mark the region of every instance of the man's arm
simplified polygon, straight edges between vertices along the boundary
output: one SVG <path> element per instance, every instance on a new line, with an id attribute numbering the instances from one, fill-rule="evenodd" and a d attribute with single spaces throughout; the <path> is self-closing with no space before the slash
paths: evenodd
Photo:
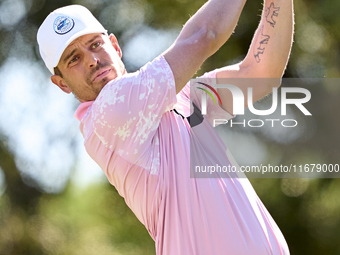
<path id="1" fill-rule="evenodd" d="M 272 92 L 272 88 L 280 86 L 280 78 L 282 77 L 288 61 L 293 39 L 293 27 L 294 23 L 293 16 L 293 0 L 265 0 L 260 23 L 255 33 L 248 52 L 244 60 L 238 64 L 222 68 L 217 71 L 217 82 L 223 84 L 222 78 L 279 78 L 269 80 L 265 84 L 262 79 L 260 84 L 255 84 L 257 79 L 251 80 L 252 84 L 243 80 L 239 84 L 235 84 L 242 90 L 245 97 L 247 100 L 247 87 L 253 87 L 253 103 Z M 232 107 L 232 95 L 228 89 L 217 89 L 223 104 L 222 108 L 233 114 Z M 245 99 L 245 107 L 249 106 Z"/>
<path id="2" fill-rule="evenodd" d="M 192 77 L 206 59 L 217 51 L 228 39 L 234 30 L 246 0 L 210 0 L 202 6 L 195 15 L 190 18 L 183 28 L 178 38 L 174 43 L 163 55 L 170 66 L 174 75 L 176 86 L 176 93 L 179 93 L 184 86 Z"/>

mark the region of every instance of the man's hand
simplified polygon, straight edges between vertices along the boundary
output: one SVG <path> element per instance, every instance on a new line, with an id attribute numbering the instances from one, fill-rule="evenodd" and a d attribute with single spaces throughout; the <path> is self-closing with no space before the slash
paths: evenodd
<path id="1" fill-rule="evenodd" d="M 278 79 L 269 79 L 264 84 L 263 79 L 256 85 L 256 79 L 251 80 L 240 79 L 239 84 L 235 84 L 243 91 L 245 98 L 247 98 L 247 87 L 253 86 L 253 103 L 272 92 L 272 88 L 280 86 L 280 78 L 282 77 L 288 61 L 293 39 L 293 0 L 265 0 L 261 20 L 258 28 L 256 31 L 247 55 L 241 63 L 235 65 L 222 68 L 217 71 L 217 82 L 222 84 L 225 83 L 221 78 L 276 78 Z M 225 89 L 217 89 L 222 100 L 223 108 L 230 113 L 233 113 L 232 102 L 232 96 L 229 90 Z M 245 107 L 248 107 L 247 100 L 245 100 Z M 237 79 L 233 79 L 236 83 Z"/>
<path id="2" fill-rule="evenodd" d="M 176 92 L 179 93 L 184 86 L 192 77 L 206 59 L 217 51 L 228 39 L 234 30 L 246 0 L 210 0 L 192 17 L 188 21 L 183 28 L 179 36 L 172 46 L 163 54 L 171 68 L 175 78 L 176 88 Z"/>

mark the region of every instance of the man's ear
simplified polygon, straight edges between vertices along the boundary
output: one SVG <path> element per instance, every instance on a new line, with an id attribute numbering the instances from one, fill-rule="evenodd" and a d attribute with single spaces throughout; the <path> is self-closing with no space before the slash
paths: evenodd
<path id="1" fill-rule="evenodd" d="M 58 75 L 52 75 L 51 77 L 51 81 L 56 85 L 63 91 L 68 94 L 72 92 L 72 91 L 66 83 L 63 78 Z"/>
<path id="2" fill-rule="evenodd" d="M 114 34 L 111 33 L 109 36 L 109 38 L 113 47 L 114 47 L 118 54 L 121 59 L 122 57 L 122 52 L 117 40 L 117 39 Z"/>

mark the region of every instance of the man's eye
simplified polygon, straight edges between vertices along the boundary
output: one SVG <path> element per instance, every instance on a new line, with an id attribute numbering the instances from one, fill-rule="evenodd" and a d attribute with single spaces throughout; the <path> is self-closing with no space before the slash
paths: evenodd
<path id="1" fill-rule="evenodd" d="M 93 49 L 99 47 L 100 46 L 100 42 L 97 42 L 93 44 L 92 47 Z"/>
<path id="2" fill-rule="evenodd" d="M 71 64 L 72 63 L 78 60 L 79 58 L 80 57 L 76 56 L 72 58 L 69 63 Z"/>

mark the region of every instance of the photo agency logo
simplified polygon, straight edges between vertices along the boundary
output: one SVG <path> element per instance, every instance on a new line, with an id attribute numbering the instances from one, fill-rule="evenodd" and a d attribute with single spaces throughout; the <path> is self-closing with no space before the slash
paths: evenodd
<path id="1" fill-rule="evenodd" d="M 207 95 L 209 95 L 217 106 L 217 101 L 215 100 L 214 95 L 217 97 L 222 107 L 223 106 L 221 98 L 216 89 L 227 89 L 231 92 L 233 105 L 233 115 L 240 116 L 245 115 L 245 100 L 247 100 L 248 109 L 252 114 L 262 117 L 247 120 L 245 119 L 236 121 L 232 119 L 229 120 L 225 119 L 213 119 L 213 126 L 215 127 L 222 124 L 228 124 L 232 127 L 237 125 L 242 127 L 258 128 L 268 124 L 273 128 L 279 125 L 285 128 L 297 127 L 298 123 L 297 119 L 287 118 L 287 105 L 293 105 L 299 109 L 305 116 L 310 116 L 312 115 L 303 104 L 305 104 L 310 101 L 311 97 L 310 91 L 304 88 L 298 87 L 280 87 L 280 94 L 278 88 L 273 86 L 272 91 L 272 104 L 270 108 L 265 110 L 261 109 L 255 109 L 253 101 L 253 87 L 247 87 L 247 95 L 245 96 L 242 90 L 238 86 L 229 84 L 217 84 L 212 87 L 212 86 L 202 82 L 195 82 L 206 88 L 196 87 L 196 89 L 202 90 L 207 93 L 202 93 L 201 98 L 201 111 L 202 115 L 207 115 Z M 263 116 L 267 117 L 277 111 L 279 104 L 281 110 L 280 114 L 281 118 L 264 118 Z M 298 98 L 292 98 L 288 95 L 294 95 Z M 280 105 L 279 102 L 279 93 L 280 95 Z M 222 90 L 219 90 L 221 95 Z"/>

